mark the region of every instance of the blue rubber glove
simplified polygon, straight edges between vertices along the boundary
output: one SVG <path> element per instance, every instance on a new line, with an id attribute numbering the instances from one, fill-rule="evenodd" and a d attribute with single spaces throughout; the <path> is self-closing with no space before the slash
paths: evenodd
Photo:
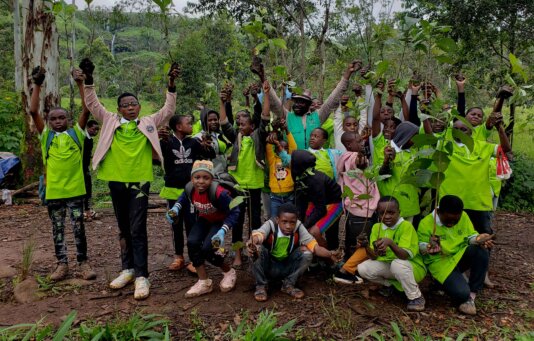
<path id="1" fill-rule="evenodd" d="M 226 231 L 224 231 L 226 230 L 222 228 L 211 238 L 212 244 L 214 244 L 218 243 L 218 245 L 223 245 L 224 240 Z"/>
<path id="2" fill-rule="evenodd" d="M 179 214 L 179 208 L 177 206 L 173 206 L 168 212 L 167 210 L 166 216 L 165 216 L 168 222 L 172 225 L 174 222 L 174 220 L 170 213 L 170 212 L 174 212 L 176 218 Z"/>

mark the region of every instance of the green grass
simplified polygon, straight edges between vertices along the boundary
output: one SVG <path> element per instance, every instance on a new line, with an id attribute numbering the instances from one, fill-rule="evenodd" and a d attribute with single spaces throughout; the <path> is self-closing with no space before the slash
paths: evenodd
<path id="1" fill-rule="evenodd" d="M 70 340 L 96 341 L 101 340 L 171 340 L 171 337 L 168 326 L 168 321 L 160 316 L 152 314 L 148 315 L 134 314 L 127 319 L 117 317 L 113 320 L 106 323 L 104 325 L 90 321 L 84 322 L 78 327 L 72 327 L 77 315 L 77 311 L 72 311 L 61 325 L 56 330 L 52 326 L 43 324 L 43 319 L 35 323 L 28 323 L 16 325 L 5 328 L 0 328 L 0 340 L 51 340 L 55 341 Z"/>

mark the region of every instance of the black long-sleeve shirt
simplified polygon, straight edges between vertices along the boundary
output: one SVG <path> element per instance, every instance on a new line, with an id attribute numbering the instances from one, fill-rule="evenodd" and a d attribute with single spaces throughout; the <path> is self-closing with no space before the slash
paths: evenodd
<path id="1" fill-rule="evenodd" d="M 204 147 L 197 138 L 191 137 L 186 137 L 181 141 L 173 135 L 167 139 L 160 140 L 160 144 L 163 152 L 165 174 L 164 178 L 166 187 L 179 188 L 184 188 L 191 178 L 192 165 L 196 160 L 211 159 L 215 158 L 215 152 L 212 147 Z"/>

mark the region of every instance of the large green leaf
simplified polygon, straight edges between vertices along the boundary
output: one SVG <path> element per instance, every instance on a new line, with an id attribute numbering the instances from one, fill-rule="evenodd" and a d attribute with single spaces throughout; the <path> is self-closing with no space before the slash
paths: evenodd
<path id="1" fill-rule="evenodd" d="M 520 75 L 526 83 L 528 81 L 528 77 L 523 66 L 521 61 L 513 54 L 509 52 L 509 58 L 512 69 L 512 73 L 516 73 Z"/>
<path id="2" fill-rule="evenodd" d="M 229 204 L 229 209 L 233 209 L 235 207 L 240 205 L 244 202 L 245 198 L 245 196 L 235 196 L 237 197 L 233 198 Z"/>
<path id="3" fill-rule="evenodd" d="M 420 134 L 413 136 L 411 140 L 412 140 L 414 147 L 419 148 L 426 145 L 434 145 L 438 142 L 438 138 L 436 137 L 432 134 Z"/>
<path id="4" fill-rule="evenodd" d="M 446 52 L 447 52 L 451 53 L 456 51 L 457 50 L 457 46 L 455 42 L 452 38 L 448 37 L 445 37 L 441 38 L 436 41 L 436 45 L 441 49 Z"/>
<path id="5" fill-rule="evenodd" d="M 445 174 L 442 172 L 434 172 L 431 177 L 430 182 L 431 185 L 433 189 L 438 189 L 445 179 Z"/>
<path id="6" fill-rule="evenodd" d="M 469 135 L 465 134 L 465 133 L 458 129 L 452 129 L 452 134 L 454 138 L 458 139 L 462 143 L 466 145 L 470 152 L 472 152 L 474 147 L 474 142 L 473 138 Z"/>
<path id="7" fill-rule="evenodd" d="M 447 169 L 450 162 L 450 160 L 447 153 L 446 153 L 442 151 L 436 150 L 433 156 L 433 162 L 436 167 L 437 172 L 443 172 Z"/>
<path id="8" fill-rule="evenodd" d="M 408 167 L 408 171 L 407 172 L 411 174 L 412 173 L 422 169 L 428 169 L 432 163 L 432 160 L 427 158 L 418 158 Z"/>
<path id="9" fill-rule="evenodd" d="M 354 192 L 349 187 L 345 185 L 343 188 L 342 198 L 343 196 L 343 198 L 347 197 L 351 199 L 354 197 Z"/>

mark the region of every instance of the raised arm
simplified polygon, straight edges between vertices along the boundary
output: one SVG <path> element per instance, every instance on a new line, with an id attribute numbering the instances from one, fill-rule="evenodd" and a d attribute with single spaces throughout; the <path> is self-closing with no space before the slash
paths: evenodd
<path id="1" fill-rule="evenodd" d="M 508 137 L 506 134 L 503 122 L 503 118 L 502 113 L 498 112 L 492 112 L 488 118 L 488 119 L 491 123 L 492 128 L 493 126 L 497 127 L 501 147 L 504 153 L 510 153 L 512 150 L 510 142 Z"/>
<path id="2" fill-rule="evenodd" d="M 95 66 L 90 59 L 85 58 L 80 62 L 79 66 L 85 78 L 84 97 L 85 105 L 95 118 L 97 120 L 101 122 L 108 116 L 113 115 L 113 113 L 107 111 L 105 107 L 101 104 L 97 96 L 94 86 L 93 71 L 94 73 Z"/>
<path id="3" fill-rule="evenodd" d="M 374 105 L 373 107 L 372 124 L 371 129 L 372 127 L 372 137 L 375 137 L 379 135 L 381 131 L 381 126 L 380 115 L 381 107 L 382 95 L 384 88 L 384 83 L 380 80 L 377 85 L 377 90 L 375 93 Z"/>
<path id="4" fill-rule="evenodd" d="M 44 129 L 45 125 L 44 121 L 39 112 L 40 100 L 40 90 L 45 78 L 45 70 L 39 66 L 38 66 L 33 69 L 32 74 L 32 81 L 34 84 L 32 93 L 31 98 L 29 112 L 34 122 L 36 129 L 40 135 Z"/>
<path id="5" fill-rule="evenodd" d="M 421 85 L 414 85 L 413 82 L 410 86 L 412 95 L 411 96 L 409 109 L 409 113 L 407 121 L 414 123 L 415 125 L 420 126 L 421 122 L 419 117 L 418 114 L 418 96 Z"/>
<path id="6" fill-rule="evenodd" d="M 228 118 L 226 112 L 226 102 L 227 96 L 225 91 L 224 89 L 220 91 L 219 98 L 219 120 L 221 124 L 228 122 Z"/>
<path id="7" fill-rule="evenodd" d="M 270 120 L 270 98 L 269 94 L 271 89 L 271 86 L 267 80 L 265 80 L 263 84 L 264 97 L 263 101 L 261 117 L 262 120 Z"/>
<path id="8" fill-rule="evenodd" d="M 353 60 L 347 67 L 340 81 L 318 111 L 319 116 L 321 124 L 324 123 L 332 111 L 334 111 L 337 106 L 342 95 L 347 89 L 349 80 L 353 73 L 361 69 L 362 67 L 362 62 L 359 60 Z"/>
<path id="9" fill-rule="evenodd" d="M 85 79 L 85 77 L 80 69 L 73 69 L 72 73 L 72 77 L 73 77 L 78 87 L 81 100 L 82 108 L 82 112 L 79 117 L 78 121 L 78 125 L 79 125 L 81 129 L 85 129 L 87 122 L 89 118 L 90 112 L 85 104 L 84 91 L 84 85 L 83 83 Z"/>
<path id="10" fill-rule="evenodd" d="M 158 127 L 165 123 L 175 114 L 176 108 L 176 90 L 175 79 L 179 77 L 181 73 L 181 67 L 177 63 L 173 63 L 169 71 L 168 76 L 168 85 L 165 104 L 159 111 L 151 115 L 153 118 L 156 125 Z"/>
<path id="11" fill-rule="evenodd" d="M 455 76 L 455 81 L 457 88 L 457 110 L 461 116 L 465 117 L 466 111 L 465 85 L 466 78 L 460 73 Z"/>

